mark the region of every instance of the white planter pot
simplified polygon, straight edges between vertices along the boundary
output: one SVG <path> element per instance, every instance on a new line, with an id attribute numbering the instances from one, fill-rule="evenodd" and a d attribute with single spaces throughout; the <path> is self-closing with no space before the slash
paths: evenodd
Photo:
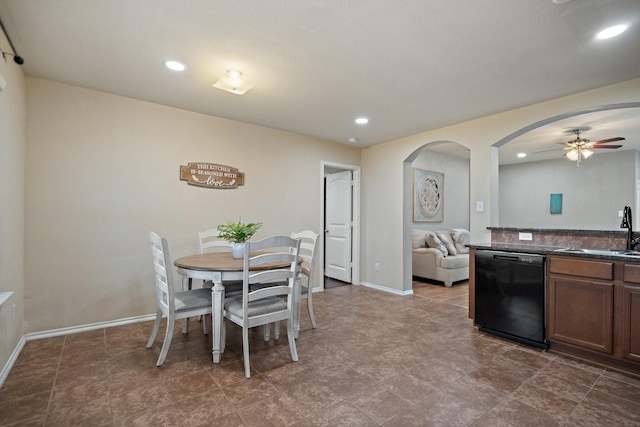
<path id="1" fill-rule="evenodd" d="M 232 252 L 233 258 L 239 259 L 244 257 L 244 252 L 245 244 L 243 243 L 234 243 L 232 247 Z"/>

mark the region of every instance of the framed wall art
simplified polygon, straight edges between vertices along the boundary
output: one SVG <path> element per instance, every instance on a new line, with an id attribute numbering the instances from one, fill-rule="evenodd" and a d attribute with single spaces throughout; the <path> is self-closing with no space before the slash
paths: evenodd
<path id="1" fill-rule="evenodd" d="M 562 213 L 562 209 L 563 195 L 560 193 L 556 193 L 554 194 L 550 194 L 550 214 L 560 214 Z"/>
<path id="2" fill-rule="evenodd" d="M 444 173 L 430 171 L 414 168 L 413 191 L 413 222 L 442 222 L 444 219 Z"/>

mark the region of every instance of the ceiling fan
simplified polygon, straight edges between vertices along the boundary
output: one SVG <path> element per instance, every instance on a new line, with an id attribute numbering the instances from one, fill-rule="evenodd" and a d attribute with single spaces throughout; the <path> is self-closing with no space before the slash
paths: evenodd
<path id="1" fill-rule="evenodd" d="M 597 149 L 616 149 L 622 147 L 622 145 L 606 145 L 607 143 L 625 140 L 623 137 L 615 137 L 592 142 L 588 139 L 580 137 L 582 133 L 589 128 L 575 128 L 567 132 L 575 134 L 575 139 L 562 144 L 568 145 L 563 149 L 568 151 L 565 154 L 568 159 L 576 162 L 578 168 L 582 160 L 590 157 L 594 153 L 590 150 Z"/>

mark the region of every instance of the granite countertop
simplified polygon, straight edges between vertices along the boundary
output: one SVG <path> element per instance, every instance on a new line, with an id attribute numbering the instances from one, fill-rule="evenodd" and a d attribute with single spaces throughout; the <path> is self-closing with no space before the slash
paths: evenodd
<path id="1" fill-rule="evenodd" d="M 617 260 L 640 263 L 640 255 L 636 255 L 632 256 L 614 253 L 610 254 L 571 252 L 562 252 L 561 249 L 570 249 L 565 246 L 551 246 L 513 243 L 492 242 L 488 243 L 473 243 L 468 246 L 477 250 L 490 250 L 511 252 L 549 255 L 596 259 Z"/>
<path id="2" fill-rule="evenodd" d="M 530 232 L 547 232 L 556 234 L 589 235 L 606 235 L 617 234 L 624 235 L 628 232 L 625 230 L 596 230 L 574 229 L 552 229 L 548 228 L 514 227 L 485 227 L 489 230 L 519 232 L 523 231 Z"/>
<path id="3" fill-rule="evenodd" d="M 547 254 L 554 253 L 555 250 L 565 248 L 562 246 L 555 246 L 539 245 L 514 243 L 490 242 L 488 243 L 473 243 L 468 246 L 471 248 L 485 250 L 492 250 L 514 252 L 520 253 L 543 254 Z"/>

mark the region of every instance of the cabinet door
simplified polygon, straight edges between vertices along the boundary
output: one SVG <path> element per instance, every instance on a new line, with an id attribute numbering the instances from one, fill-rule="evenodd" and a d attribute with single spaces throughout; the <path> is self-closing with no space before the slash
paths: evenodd
<path id="1" fill-rule="evenodd" d="M 623 324 L 623 356 L 624 358 L 640 362 L 640 286 L 633 286 L 625 284 L 623 287 L 623 308 L 622 312 Z"/>
<path id="2" fill-rule="evenodd" d="M 613 354 L 613 282 L 598 281 L 572 277 L 550 275 L 548 282 L 548 320 L 549 340 L 562 342 L 608 354 Z"/>

